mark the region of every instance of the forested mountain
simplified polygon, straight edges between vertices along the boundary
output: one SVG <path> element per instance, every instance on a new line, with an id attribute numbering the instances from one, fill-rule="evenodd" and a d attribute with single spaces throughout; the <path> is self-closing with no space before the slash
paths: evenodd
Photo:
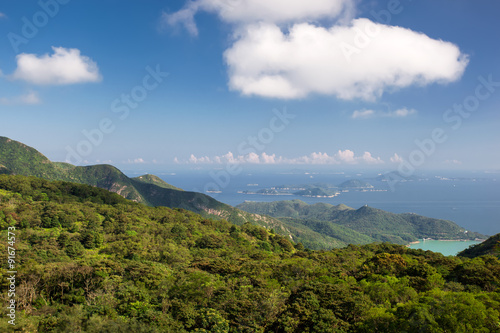
<path id="1" fill-rule="evenodd" d="M 352 236 L 345 239 L 358 239 L 357 245 L 374 241 L 390 242 L 398 244 L 403 244 L 423 238 L 444 239 L 469 239 L 483 238 L 487 236 L 465 230 L 451 221 L 429 218 L 415 214 L 408 213 L 404 214 L 396 214 L 366 206 L 356 209 L 343 205 L 334 206 L 329 204 L 321 203 L 310 205 L 299 200 L 291 201 L 265 202 L 246 202 L 236 207 L 242 210 L 253 213 L 272 216 L 287 221 L 293 220 L 295 224 L 300 224 L 322 234 L 338 238 L 339 227 L 364 235 L 364 240 L 351 232 Z"/>
<path id="2" fill-rule="evenodd" d="M 91 186 L 29 177 L 0 175 L 0 261 L 7 263 L 9 239 L 14 234 L 15 260 L 12 264 L 16 272 L 16 327 L 7 322 L 7 306 L 1 306 L 0 332 L 13 330 L 33 333 L 68 332 L 221 332 L 498 332 L 500 328 L 500 261 L 491 255 L 473 259 L 452 257 L 391 244 L 375 244 L 325 251 L 310 251 L 266 229 L 248 224 L 236 226 L 223 220 L 212 220 L 186 210 L 147 206 L 129 201 L 113 193 Z M 0 288 L 8 291 L 7 266 L 0 267 Z M 2 292 L 2 302 L 7 305 L 8 293 Z"/>
<path id="3" fill-rule="evenodd" d="M 183 208 L 209 217 L 226 219 L 235 224 L 239 225 L 248 222 L 272 228 L 281 234 L 290 235 L 290 233 L 281 221 L 268 217 L 263 217 L 241 211 L 233 207 L 218 201 L 202 193 L 183 191 L 165 182 L 155 175 L 145 175 L 134 178 L 130 178 L 112 165 L 75 166 L 66 163 L 52 162 L 46 157 L 35 149 L 5 137 L 0 137 L 0 174 L 6 174 L 30 176 L 34 176 L 49 180 L 59 180 L 91 185 L 117 193 L 126 199 L 152 206 L 164 206 L 174 208 Z"/>

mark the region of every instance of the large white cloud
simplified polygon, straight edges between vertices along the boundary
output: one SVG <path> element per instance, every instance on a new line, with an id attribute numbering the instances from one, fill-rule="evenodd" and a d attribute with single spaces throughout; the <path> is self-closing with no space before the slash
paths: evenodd
<path id="1" fill-rule="evenodd" d="M 354 0 L 310 0 L 306 1 L 302 0 L 195 0 L 188 2 L 184 8 L 172 14 L 164 13 L 163 18 L 165 23 L 172 25 L 180 23 L 184 25 L 191 34 L 197 35 L 198 31 L 194 19 L 194 15 L 199 11 L 205 11 L 215 13 L 225 22 L 235 23 L 239 25 L 258 22 L 276 23 L 299 22 L 329 18 L 335 18 L 342 14 L 351 15 L 354 7 Z"/>
<path id="2" fill-rule="evenodd" d="M 11 77 L 14 79 L 23 80 L 38 85 L 61 85 L 101 81 L 101 76 L 97 64 L 88 57 L 80 54 L 80 50 L 76 49 L 68 49 L 61 47 L 52 47 L 54 53 L 50 55 L 46 54 L 41 56 L 34 54 L 19 54 L 17 57 L 17 68 Z"/>
<path id="3" fill-rule="evenodd" d="M 215 13 L 221 20 L 232 24 L 234 30 L 232 46 L 225 52 L 224 57 L 229 69 L 229 85 L 232 90 L 238 91 L 244 95 L 288 99 L 302 98 L 312 94 L 332 95 L 347 100 L 356 98 L 374 100 L 385 92 L 414 85 L 427 85 L 433 83 L 446 83 L 458 80 L 462 75 L 468 63 L 468 59 L 457 46 L 449 42 L 430 38 L 424 34 L 400 27 L 379 24 L 363 18 L 353 20 L 356 0 L 193 0 L 177 13 L 163 15 L 163 22 L 169 25 L 183 23 L 193 36 L 198 34 L 194 16 L 199 11 Z M 320 26 L 318 22 L 323 19 L 329 19 L 331 28 Z"/>
<path id="4" fill-rule="evenodd" d="M 301 98 L 313 93 L 337 96 L 342 99 L 362 98 L 368 100 L 374 100 L 389 89 L 408 87 L 413 84 L 424 85 L 435 82 L 444 83 L 455 81 L 461 77 L 468 63 L 467 57 L 461 53 L 457 46 L 448 42 L 432 39 L 425 35 L 403 28 L 384 25 L 372 22 L 367 19 L 355 19 L 350 26 L 336 25 L 329 29 L 306 23 L 294 24 L 286 34 L 277 25 L 264 23 L 247 26 L 240 38 L 225 53 L 225 59 L 229 67 L 230 87 L 244 94 L 288 99 Z M 359 38 L 361 32 L 369 29 L 372 37 L 363 40 Z"/>

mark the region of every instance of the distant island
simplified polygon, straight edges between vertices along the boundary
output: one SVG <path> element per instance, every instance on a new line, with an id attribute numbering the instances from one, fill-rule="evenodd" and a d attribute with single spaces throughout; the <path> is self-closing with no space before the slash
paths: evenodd
<path id="1" fill-rule="evenodd" d="M 277 195 L 293 195 L 314 198 L 334 198 L 344 192 L 355 191 L 365 192 L 372 191 L 388 191 L 385 189 L 375 189 L 375 187 L 369 183 L 365 181 L 357 179 L 353 179 L 342 182 L 341 184 L 335 185 L 327 183 L 299 184 L 278 185 L 256 191 L 251 191 L 247 190 L 237 192 L 243 194 Z"/>

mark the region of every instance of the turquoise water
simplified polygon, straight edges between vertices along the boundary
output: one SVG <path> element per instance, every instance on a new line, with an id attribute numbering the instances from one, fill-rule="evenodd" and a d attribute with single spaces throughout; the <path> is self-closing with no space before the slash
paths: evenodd
<path id="1" fill-rule="evenodd" d="M 419 249 L 428 250 L 441 253 L 447 256 L 451 255 L 455 255 L 461 251 L 467 249 L 469 246 L 481 243 L 477 241 L 440 241 L 434 240 L 424 241 L 420 240 L 420 243 L 416 244 L 411 244 L 408 248 L 415 249 Z"/>

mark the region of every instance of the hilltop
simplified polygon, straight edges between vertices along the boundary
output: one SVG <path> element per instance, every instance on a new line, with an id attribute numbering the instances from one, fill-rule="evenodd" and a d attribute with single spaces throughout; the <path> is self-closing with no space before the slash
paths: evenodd
<path id="1" fill-rule="evenodd" d="M 147 175 L 140 176 L 133 178 L 132 179 L 136 181 L 141 182 L 148 184 L 152 184 L 160 187 L 174 190 L 183 191 L 183 190 L 179 188 L 167 183 L 163 180 L 157 176 L 149 174 L 145 174 Z"/>

